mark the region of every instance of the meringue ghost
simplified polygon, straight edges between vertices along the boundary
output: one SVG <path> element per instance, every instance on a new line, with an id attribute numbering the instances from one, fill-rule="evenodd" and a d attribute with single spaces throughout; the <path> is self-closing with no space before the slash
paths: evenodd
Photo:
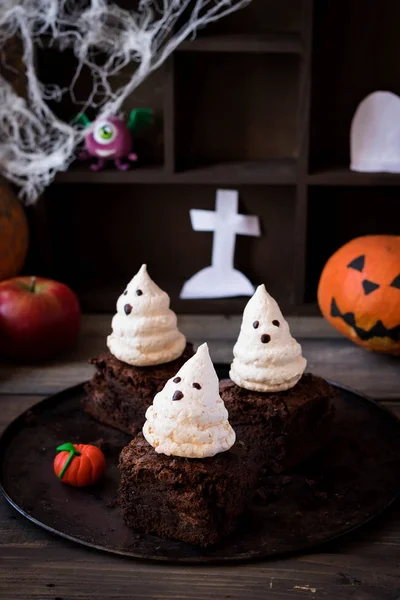
<path id="1" fill-rule="evenodd" d="M 117 312 L 112 320 L 112 332 L 107 339 L 107 344 L 110 351 L 117 359 L 134 366 L 149 366 L 162 364 L 170 362 L 182 355 L 186 345 L 186 337 L 177 329 L 177 318 L 174 312 L 169 308 L 170 299 L 167 293 L 160 289 L 148 275 L 145 263 L 133 278 L 117 302 Z"/>
<path id="2" fill-rule="evenodd" d="M 236 436 L 228 420 L 228 413 L 224 403 L 219 394 L 219 381 L 210 357 L 207 344 L 205 343 L 198 348 L 197 353 L 184 364 L 175 376 L 168 381 L 163 389 L 155 397 L 152 405 L 146 411 L 146 421 L 143 427 L 143 434 L 146 439 L 154 448 L 157 453 L 189 458 L 200 458 L 211 457 L 219 453 L 226 451 L 233 446 Z"/>
<path id="3" fill-rule="evenodd" d="M 245 307 L 239 336 L 233 350 L 234 359 L 231 365 L 230 374 L 230 379 L 239 386 L 252 391 L 265 392 L 275 392 L 290 389 L 299 381 L 307 365 L 307 361 L 302 355 L 301 345 L 291 336 L 288 323 L 284 318 L 277 303 L 267 292 L 264 285 L 260 285 Z"/>

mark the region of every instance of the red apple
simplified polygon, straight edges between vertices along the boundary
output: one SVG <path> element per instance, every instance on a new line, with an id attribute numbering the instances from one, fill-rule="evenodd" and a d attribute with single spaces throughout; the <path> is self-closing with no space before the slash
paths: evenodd
<path id="1" fill-rule="evenodd" d="M 77 339 L 80 327 L 81 311 L 76 294 L 65 284 L 48 279 L 23 276 L 0 282 L 0 356 L 20 361 L 36 361 L 51 358 L 71 347 Z"/>

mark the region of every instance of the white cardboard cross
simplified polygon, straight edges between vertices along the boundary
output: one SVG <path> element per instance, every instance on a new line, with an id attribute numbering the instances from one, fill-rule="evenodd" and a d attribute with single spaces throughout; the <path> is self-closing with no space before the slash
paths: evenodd
<path id="1" fill-rule="evenodd" d="M 214 231 L 211 266 L 203 269 L 186 281 L 181 291 L 180 297 L 184 299 L 203 298 L 217 298 L 239 296 L 251 296 L 254 292 L 254 287 L 245 275 L 234 268 L 234 259 L 236 235 L 243 235 L 259 237 L 261 234 L 258 216 L 246 216 L 238 213 L 238 201 L 239 195 L 236 190 L 217 190 L 216 205 L 216 211 L 194 209 L 190 210 L 191 223 L 194 231 Z"/>

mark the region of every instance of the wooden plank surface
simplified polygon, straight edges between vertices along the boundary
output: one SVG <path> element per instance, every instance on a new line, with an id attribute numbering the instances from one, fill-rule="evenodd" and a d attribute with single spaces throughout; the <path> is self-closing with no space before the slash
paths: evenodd
<path id="1" fill-rule="evenodd" d="M 390 567 L 399 555 L 399 521 L 392 510 L 384 525 L 376 526 L 346 542 L 332 546 L 321 553 L 285 560 L 232 566 L 186 567 L 174 565 L 151 564 L 98 553 L 57 540 L 28 523 L 24 526 L 22 537 L 18 529 L 19 516 L 13 521 L 9 507 L 0 512 L 1 523 L 8 522 L 8 531 L 13 531 L 14 541 L 7 546 L 0 542 L 0 557 L 4 560 L 0 580 L 0 599 L 5 600 L 26 599 L 55 600 L 214 600 L 226 599 L 237 600 L 304 600 L 310 598 L 329 600 L 397 600 L 399 592 L 398 572 Z"/>
<path id="2" fill-rule="evenodd" d="M 26 410 L 44 398 L 43 396 L 39 395 L 0 395 L 0 434 L 8 424 Z"/>
<path id="3" fill-rule="evenodd" d="M 308 370 L 375 398 L 386 399 L 400 398 L 400 359 L 369 352 L 356 346 L 348 340 L 342 337 L 327 323 L 320 317 L 293 317 L 288 319 L 293 334 L 302 344 L 304 354 L 308 361 Z M 34 366 L 0 365 L 0 393 L 9 394 L 51 394 L 86 380 L 92 376 L 93 370 L 87 359 L 106 349 L 106 337 L 110 331 L 111 315 L 100 315 L 84 317 L 80 340 L 74 351 L 56 361 Z M 232 352 L 240 327 L 240 317 L 207 316 L 203 317 L 186 315 L 179 319 L 180 328 L 196 346 L 205 341 L 209 343 L 211 355 L 215 362 L 231 363 Z"/>

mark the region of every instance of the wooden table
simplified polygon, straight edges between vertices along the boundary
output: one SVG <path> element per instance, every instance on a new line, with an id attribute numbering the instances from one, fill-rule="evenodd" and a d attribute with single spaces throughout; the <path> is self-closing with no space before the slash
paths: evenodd
<path id="1" fill-rule="evenodd" d="M 359 531 L 312 554 L 275 561 L 265 561 L 233 566 L 201 567 L 155 564 L 118 557 L 80 547 L 49 534 L 27 521 L 1 499 L 0 504 L 0 599 L 5 600 L 123 600 L 190 600 L 249 599 L 295 600 L 309 598 L 335 600 L 351 598 L 355 600 L 400 600 L 400 526 L 399 503 L 395 504 L 380 518 Z M 290 323 L 293 334 L 301 341 L 309 366 L 309 370 L 380 399 L 400 417 L 400 360 L 373 354 L 358 348 L 338 335 L 323 321 L 317 318 L 291 318 Z M 110 324 L 110 317 L 89 316 L 84 319 L 80 343 L 73 353 L 54 363 L 33 367 L 0 366 L 0 429 L 4 428 L 19 413 L 49 394 L 87 379 L 92 371 L 86 359 L 103 349 Z M 195 344 L 208 340 L 214 361 L 229 361 L 239 326 L 239 319 L 222 317 L 187 317 L 180 319 L 182 329 Z"/>

